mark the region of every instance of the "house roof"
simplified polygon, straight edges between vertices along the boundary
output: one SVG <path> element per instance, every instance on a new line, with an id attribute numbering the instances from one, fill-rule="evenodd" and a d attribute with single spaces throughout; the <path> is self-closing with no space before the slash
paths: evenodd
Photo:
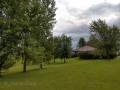
<path id="1" fill-rule="evenodd" d="M 85 45 L 87 46 L 84 46 L 80 48 L 75 49 L 74 51 L 81 52 L 79 51 L 84 51 L 82 52 L 87 51 L 92 51 L 96 50 L 96 48 L 89 46 Z"/>

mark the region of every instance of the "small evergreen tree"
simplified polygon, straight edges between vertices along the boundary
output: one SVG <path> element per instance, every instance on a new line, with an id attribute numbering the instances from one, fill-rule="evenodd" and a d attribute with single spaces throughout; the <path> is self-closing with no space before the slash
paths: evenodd
<path id="1" fill-rule="evenodd" d="M 86 44 L 86 42 L 84 38 L 82 37 L 81 37 L 78 42 L 78 45 L 77 45 L 79 48 L 85 46 Z"/>

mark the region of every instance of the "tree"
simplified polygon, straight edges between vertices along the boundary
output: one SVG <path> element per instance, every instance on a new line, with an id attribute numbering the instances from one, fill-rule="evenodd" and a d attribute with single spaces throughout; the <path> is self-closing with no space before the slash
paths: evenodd
<path id="1" fill-rule="evenodd" d="M 48 38 L 44 46 L 45 48 L 45 56 L 47 57 L 44 58 L 46 62 L 47 61 L 49 64 L 50 62 L 50 60 L 53 59 L 54 47 L 53 37 L 52 36 Z"/>
<path id="2" fill-rule="evenodd" d="M 89 39 L 87 43 L 87 45 L 97 48 L 98 48 L 99 44 L 99 40 L 93 35 L 90 35 Z"/>
<path id="3" fill-rule="evenodd" d="M 16 52 L 20 52 L 22 53 L 23 61 L 23 72 L 26 72 L 26 66 L 27 62 L 31 59 L 29 55 L 33 52 L 28 51 L 33 48 L 39 49 L 37 48 L 41 47 L 45 47 L 47 40 L 52 34 L 52 32 L 51 32 L 54 26 L 55 22 L 55 10 L 56 12 L 55 1 L 53 0 L 14 0 L 1 0 L 0 5 L 0 52 L 0 69 L 7 59 L 8 55 L 15 52 L 17 50 L 21 50 Z"/>
<path id="4" fill-rule="evenodd" d="M 35 47 L 33 48 L 29 48 L 27 51 L 29 52 L 29 56 L 28 57 L 30 58 L 29 62 L 33 61 L 32 62 L 32 64 L 39 64 L 40 65 L 40 69 L 43 69 L 42 64 L 44 56 L 45 56 L 44 53 L 45 48 L 43 47 L 36 47 L 38 48 Z"/>
<path id="5" fill-rule="evenodd" d="M 27 53 L 31 53 L 27 51 L 27 48 L 32 48 L 36 47 L 36 49 L 40 47 L 45 47 L 45 51 L 46 49 L 47 42 L 50 40 L 46 40 L 52 35 L 51 29 L 52 30 L 55 23 L 55 12 L 56 10 L 55 5 L 55 1 L 53 0 L 31 0 L 33 1 L 29 1 L 28 6 L 25 5 L 23 11 L 24 12 L 21 18 L 23 22 L 22 25 L 22 33 L 21 35 L 23 44 L 21 44 L 24 49 L 23 50 L 23 58 L 24 62 L 23 67 L 23 72 L 26 72 L 26 61 L 27 61 L 29 57 L 27 57 Z M 30 44 L 29 42 L 31 38 L 33 40 L 33 44 Z M 25 18 L 22 17 L 24 16 Z"/>
<path id="6" fill-rule="evenodd" d="M 8 69 L 13 66 L 16 62 L 17 57 L 16 54 L 12 55 L 14 54 L 9 54 L 9 56 L 8 56 L 6 61 L 5 62 L 2 66 L 2 68 L 1 66 L 2 70 L 4 70 Z M 0 70 L 0 74 L 1 76 L 1 72 Z"/>
<path id="7" fill-rule="evenodd" d="M 60 43 L 60 40 L 61 42 L 60 37 L 61 36 L 54 36 L 53 39 L 53 44 L 54 42 L 53 46 L 54 52 L 53 51 L 54 58 L 54 62 L 55 64 L 55 59 L 60 57 L 60 53 L 59 49 L 60 45 L 59 47 Z"/>
<path id="8" fill-rule="evenodd" d="M 17 25 L 18 21 L 19 13 L 20 7 L 19 7 L 21 2 L 23 1 L 21 0 L 16 1 L 14 0 L 1 0 L 0 3 L 0 70 L 1 70 L 5 67 L 3 66 L 7 66 L 4 64 L 11 61 L 6 61 L 8 60 L 8 56 L 11 54 L 13 54 L 16 50 L 20 37 L 18 36 L 20 36 L 19 31 L 22 29 Z M 13 65 L 8 66 L 10 67 Z"/>
<path id="9" fill-rule="evenodd" d="M 53 38 L 54 46 L 53 44 L 54 48 L 54 54 L 53 52 L 54 56 L 54 62 L 55 64 L 55 59 L 58 58 L 64 59 L 64 63 L 66 63 L 66 58 L 69 58 L 70 55 L 72 50 L 71 46 L 72 44 L 71 45 L 72 41 L 72 38 L 64 34 L 60 35 L 62 36 L 54 36 Z"/>
<path id="10" fill-rule="evenodd" d="M 90 29 L 91 35 L 92 35 L 97 39 L 99 43 L 98 48 L 102 50 L 103 52 L 104 50 L 104 53 L 108 60 L 109 58 L 110 60 L 110 55 L 114 53 L 116 53 L 117 49 L 118 51 L 118 46 L 119 40 L 120 30 L 117 26 L 113 25 L 114 26 L 108 26 L 106 22 L 104 21 L 106 20 L 102 20 L 98 19 L 97 21 L 92 21 L 92 23 L 90 25 Z"/>
<path id="11" fill-rule="evenodd" d="M 58 51 L 59 49 L 58 53 L 59 51 L 59 57 L 62 59 L 64 59 L 64 63 L 66 63 L 66 58 L 69 58 L 69 56 L 71 52 L 72 48 L 71 50 L 71 44 L 72 46 L 71 41 L 72 43 L 72 38 L 64 34 L 62 34 L 60 38 L 59 45 Z"/>
<path id="12" fill-rule="evenodd" d="M 82 37 L 81 37 L 78 42 L 78 45 L 77 45 L 79 48 L 85 46 L 86 44 L 86 42 L 84 38 Z"/>

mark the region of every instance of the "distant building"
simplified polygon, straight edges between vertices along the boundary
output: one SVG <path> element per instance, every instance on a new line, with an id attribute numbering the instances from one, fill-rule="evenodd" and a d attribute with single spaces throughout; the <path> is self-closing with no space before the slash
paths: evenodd
<path id="1" fill-rule="evenodd" d="M 85 45 L 87 46 L 80 47 L 82 48 L 77 48 L 73 50 L 75 53 L 81 52 L 94 51 L 96 50 L 96 48 L 89 46 Z"/>

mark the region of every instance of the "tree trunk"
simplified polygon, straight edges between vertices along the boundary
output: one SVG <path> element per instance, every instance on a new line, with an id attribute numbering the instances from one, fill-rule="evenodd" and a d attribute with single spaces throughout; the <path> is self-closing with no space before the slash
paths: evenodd
<path id="1" fill-rule="evenodd" d="M 48 64 L 50 64 L 50 59 L 48 59 Z"/>
<path id="2" fill-rule="evenodd" d="M 2 75 L 2 71 L 1 73 L 2 70 L 0 66 L 0 78 Z"/>
<path id="3" fill-rule="evenodd" d="M 25 54 L 22 53 L 22 57 L 23 63 L 23 72 L 26 72 L 26 59 Z"/>
<path id="4" fill-rule="evenodd" d="M 110 60 L 109 55 L 108 53 L 107 58 L 109 60 Z"/>
<path id="5" fill-rule="evenodd" d="M 40 61 L 40 69 L 43 69 L 42 64 Z"/>
<path id="6" fill-rule="evenodd" d="M 23 65 L 23 72 L 26 72 L 26 60 L 27 62 L 26 53 L 26 48 L 25 47 L 27 47 L 26 43 L 26 39 L 25 37 L 24 44 L 24 48 L 23 59 L 24 60 Z"/>
<path id="7" fill-rule="evenodd" d="M 26 58 L 24 58 L 23 67 L 23 72 L 26 72 Z"/>
<path id="8" fill-rule="evenodd" d="M 107 51 L 106 49 L 107 59 L 110 60 L 109 53 L 108 49 Z"/>
<path id="9" fill-rule="evenodd" d="M 66 59 L 64 57 L 64 63 L 66 63 Z"/>
<path id="10" fill-rule="evenodd" d="M 54 59 L 54 64 L 55 62 L 55 57 Z"/>

